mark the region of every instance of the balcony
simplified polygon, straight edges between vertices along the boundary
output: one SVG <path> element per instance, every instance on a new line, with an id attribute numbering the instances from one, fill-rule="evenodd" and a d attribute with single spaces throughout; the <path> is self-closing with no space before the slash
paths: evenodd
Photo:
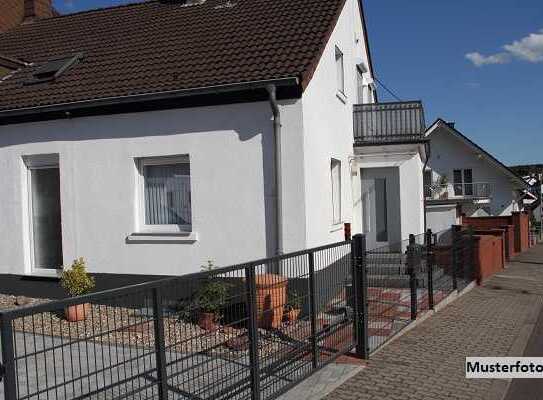
<path id="1" fill-rule="evenodd" d="M 480 182 L 476 183 L 462 183 L 425 185 L 424 190 L 426 200 L 438 203 L 463 202 L 469 201 L 476 203 L 485 203 L 489 202 L 492 192 L 492 185 L 488 183 Z"/>
<path id="2" fill-rule="evenodd" d="M 355 146 L 360 145 L 388 144 L 418 142 L 424 141 L 424 135 L 426 128 L 423 107 L 421 101 L 410 101 L 406 102 L 366 104 L 354 105 L 354 138 Z"/>

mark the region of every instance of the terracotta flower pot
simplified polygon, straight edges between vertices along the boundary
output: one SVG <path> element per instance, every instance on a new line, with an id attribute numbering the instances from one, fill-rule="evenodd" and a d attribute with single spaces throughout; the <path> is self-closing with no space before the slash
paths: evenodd
<path id="1" fill-rule="evenodd" d="M 85 320 L 87 316 L 91 311 L 91 303 L 83 303 L 85 304 L 80 304 L 69 306 L 65 309 L 65 317 L 67 321 L 72 322 L 77 322 Z"/>
<path id="2" fill-rule="evenodd" d="M 287 299 L 287 284 L 288 280 L 285 276 L 270 274 L 260 274 L 255 277 L 257 296 L 257 305 L 258 327 L 266 329 L 270 329 L 277 328 L 281 325 L 284 313 L 284 309 Z"/>
<path id="3" fill-rule="evenodd" d="M 201 329 L 208 330 L 206 331 L 216 330 L 218 326 L 216 322 L 217 319 L 215 314 L 213 313 L 208 313 L 202 312 L 199 316 L 198 325 Z"/>
<path id="4" fill-rule="evenodd" d="M 301 312 L 301 310 L 299 309 L 289 309 L 286 314 L 286 318 L 288 322 L 294 322 L 298 319 Z"/>

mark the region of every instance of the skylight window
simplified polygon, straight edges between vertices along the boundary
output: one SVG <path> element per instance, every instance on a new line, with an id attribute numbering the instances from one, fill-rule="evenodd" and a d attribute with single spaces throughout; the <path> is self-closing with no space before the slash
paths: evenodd
<path id="1" fill-rule="evenodd" d="M 44 64 L 39 67 L 34 71 L 33 76 L 34 80 L 28 83 L 33 83 L 53 80 L 57 78 L 64 72 L 82 58 L 82 54 L 81 53 L 67 57 L 56 58 L 49 60 Z"/>

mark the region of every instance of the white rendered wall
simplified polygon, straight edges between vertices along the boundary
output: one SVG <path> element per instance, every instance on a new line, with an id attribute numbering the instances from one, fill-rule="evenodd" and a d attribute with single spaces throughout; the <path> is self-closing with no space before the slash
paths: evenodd
<path id="1" fill-rule="evenodd" d="M 351 166 L 353 150 L 353 104 L 358 103 L 357 94 L 357 81 L 356 64 L 362 62 L 368 67 L 362 24 L 357 0 L 347 0 L 345 5 L 312 79 L 302 96 L 305 158 L 304 162 L 307 236 L 307 246 L 311 247 L 344 240 L 343 224 L 332 225 L 332 212 L 330 166 L 331 157 L 340 160 L 342 171 L 342 222 L 353 222 L 353 192 L 360 191 L 359 177 L 351 177 Z M 342 51 L 344 58 L 345 84 L 345 96 L 338 94 L 336 78 L 335 49 L 336 45 Z M 359 223 L 353 224 L 353 234 L 359 232 Z"/>
<path id="2" fill-rule="evenodd" d="M 29 273 L 28 228 L 25 201 L 26 197 L 25 166 L 21 158 L 26 155 L 58 153 L 60 161 L 63 255 L 65 265 L 80 256 L 86 257 L 91 272 L 142 274 L 182 274 L 196 271 L 211 258 L 219 266 L 265 257 L 273 249 L 274 221 L 273 191 L 272 120 L 270 107 L 266 102 L 59 120 L 0 127 L 0 166 L 2 173 L 0 212 L 0 273 Z M 134 157 L 190 154 L 193 231 L 199 236 L 195 243 L 127 243 L 127 236 L 136 231 L 136 172 Z M 281 106 L 283 126 L 283 148 L 285 237 L 289 248 L 300 249 L 305 246 L 305 235 L 301 101 L 294 101 Z"/>
<path id="3" fill-rule="evenodd" d="M 451 224 L 452 225 L 457 223 L 456 212 L 456 204 L 448 204 L 444 205 L 428 206 L 426 210 L 427 210 L 427 228 L 432 230 L 432 232 L 436 233 L 451 228 Z"/>
<path id="4" fill-rule="evenodd" d="M 399 166 L 400 182 L 401 218 L 402 236 L 402 240 L 407 239 L 410 234 L 418 235 L 424 232 L 424 209 L 423 186 L 423 176 L 422 172 L 423 164 L 419 153 L 416 153 Z"/>
<path id="5" fill-rule="evenodd" d="M 430 135 L 431 143 L 431 156 L 428 165 L 434 172 L 433 179 L 437 179 L 438 175 L 446 175 L 448 179 L 449 184 L 453 184 L 453 169 L 472 169 L 473 179 L 473 183 L 490 183 L 492 188 L 491 203 L 480 206 L 488 206 L 492 215 L 510 215 L 512 211 L 517 211 L 518 209 L 514 187 L 508 176 L 497 167 L 491 164 L 483 157 L 479 157 L 472 147 L 469 146 L 444 128 L 438 128 Z"/>

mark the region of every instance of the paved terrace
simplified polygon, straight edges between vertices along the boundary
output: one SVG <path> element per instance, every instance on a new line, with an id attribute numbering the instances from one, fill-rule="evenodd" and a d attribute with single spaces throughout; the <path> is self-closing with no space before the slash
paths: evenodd
<path id="1" fill-rule="evenodd" d="M 476 287 L 374 355 L 365 368 L 326 397 L 330 400 L 379 399 L 395 400 L 418 399 L 446 399 L 487 400 L 502 399 L 510 383 L 505 380 L 465 380 L 464 364 L 466 356 L 522 356 L 542 309 L 543 299 L 543 245 L 538 245 L 521 255 L 504 270 L 487 281 L 483 287 Z M 514 391 L 517 382 L 511 387 Z"/>

